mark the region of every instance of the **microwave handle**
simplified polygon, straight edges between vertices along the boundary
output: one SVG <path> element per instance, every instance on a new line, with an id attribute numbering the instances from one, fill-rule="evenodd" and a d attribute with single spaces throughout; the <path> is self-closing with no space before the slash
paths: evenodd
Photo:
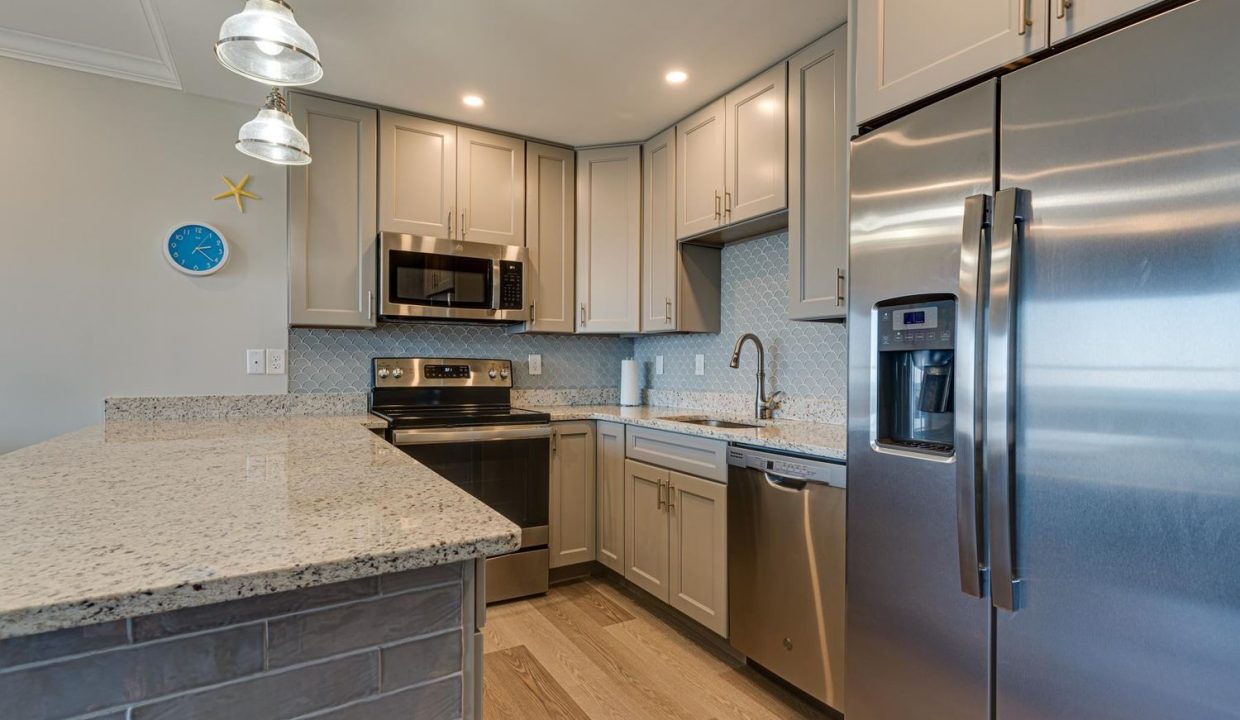
<path id="1" fill-rule="evenodd" d="M 492 279 L 491 302 L 491 312 L 499 312 L 501 309 L 502 285 L 502 268 L 501 261 L 497 259 L 492 261 Z"/>

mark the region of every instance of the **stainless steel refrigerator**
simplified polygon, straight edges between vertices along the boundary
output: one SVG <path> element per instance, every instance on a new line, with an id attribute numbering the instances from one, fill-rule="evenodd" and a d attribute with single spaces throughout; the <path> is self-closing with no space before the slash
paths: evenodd
<path id="1" fill-rule="evenodd" d="M 849 720 L 1096 720 L 1240 718 L 1240 35 L 1240 2 L 1199 0 L 946 98 L 855 140 L 852 159 L 846 706 Z"/>

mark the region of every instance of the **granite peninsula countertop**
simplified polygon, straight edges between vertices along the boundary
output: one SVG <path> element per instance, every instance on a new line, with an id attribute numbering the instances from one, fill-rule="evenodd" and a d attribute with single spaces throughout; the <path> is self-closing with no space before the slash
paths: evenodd
<path id="1" fill-rule="evenodd" d="M 729 414 L 679 408 L 640 406 L 597 405 L 593 406 L 548 406 L 527 408 L 550 413 L 552 421 L 589 420 L 612 421 L 727 441 L 755 447 L 791 452 L 840 461 L 846 460 L 846 426 L 842 425 L 783 419 L 761 420 Z M 718 428 L 668 420 L 669 417 L 686 417 L 715 418 L 760 425 L 753 429 Z"/>
<path id="2" fill-rule="evenodd" d="M 0 456 L 0 639 L 492 555 L 517 549 L 519 528 L 366 428 L 384 426 L 378 418 L 361 415 L 340 417 L 292 417 L 215 420 L 110 421 Z"/>

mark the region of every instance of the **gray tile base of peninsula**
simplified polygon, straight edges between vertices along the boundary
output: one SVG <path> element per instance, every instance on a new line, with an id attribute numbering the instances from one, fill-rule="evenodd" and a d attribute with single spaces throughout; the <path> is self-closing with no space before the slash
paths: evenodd
<path id="1" fill-rule="evenodd" d="M 0 718 L 7 720 L 47 720 L 65 718 L 153 720 L 227 718 L 234 720 L 334 720 L 407 718 L 455 720 L 473 716 L 475 677 L 475 563 L 471 561 L 284 592 L 0 641 Z"/>

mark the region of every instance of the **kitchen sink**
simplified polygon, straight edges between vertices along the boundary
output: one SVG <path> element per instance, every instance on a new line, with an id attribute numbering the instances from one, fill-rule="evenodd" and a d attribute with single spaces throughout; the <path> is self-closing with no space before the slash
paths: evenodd
<path id="1" fill-rule="evenodd" d="M 666 420 L 690 424 L 720 428 L 735 429 L 750 429 L 762 427 L 758 425 L 719 419 L 698 417 L 667 417 Z"/>

